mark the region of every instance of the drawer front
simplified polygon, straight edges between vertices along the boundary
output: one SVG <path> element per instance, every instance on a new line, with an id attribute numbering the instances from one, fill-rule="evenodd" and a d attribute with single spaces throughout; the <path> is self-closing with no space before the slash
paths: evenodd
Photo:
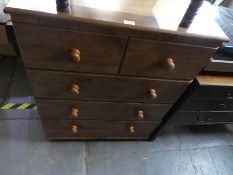
<path id="1" fill-rule="evenodd" d="M 190 80 L 194 78 L 200 71 L 209 61 L 211 56 L 215 50 L 213 49 L 190 46 L 163 42 L 158 42 L 150 40 L 131 39 L 128 45 L 126 55 L 124 59 L 120 73 L 123 75 L 129 75 L 138 76 L 153 77 L 175 79 L 179 79 Z"/>
<path id="2" fill-rule="evenodd" d="M 46 136 L 49 139 L 148 139 L 151 133 L 159 123 L 158 121 L 156 122 L 147 122 L 143 121 L 137 122 L 120 122 L 98 121 L 78 121 L 56 120 L 58 121 L 50 120 L 43 120 L 43 124 Z"/>
<path id="3" fill-rule="evenodd" d="M 194 99 L 195 98 L 204 99 L 228 99 L 233 100 L 233 86 L 200 86 L 193 94 Z"/>
<path id="4" fill-rule="evenodd" d="M 232 100 L 228 99 L 223 100 L 219 99 L 198 99 L 192 98 L 194 99 L 188 99 L 182 107 L 181 110 L 184 111 L 232 111 L 233 113 L 233 98 Z"/>
<path id="5" fill-rule="evenodd" d="M 204 70 L 206 71 L 217 72 L 225 72 L 232 73 L 233 71 L 233 63 L 232 61 L 224 60 L 217 60 L 211 59 L 211 61 Z"/>
<path id="6" fill-rule="evenodd" d="M 116 74 L 119 68 L 120 63 L 122 58 L 123 51 L 125 47 L 126 43 L 126 38 L 122 37 L 95 34 L 61 29 L 48 27 L 43 27 L 32 25 L 22 24 L 16 23 L 15 26 L 18 40 L 23 60 L 26 67 L 35 68 L 49 69 L 54 70 L 61 70 L 81 72 L 88 72 L 99 73 Z M 71 49 L 77 49 L 72 51 Z"/>
<path id="7" fill-rule="evenodd" d="M 158 80 L 129 78 L 123 77 L 109 76 L 93 75 L 81 74 L 58 72 L 44 71 L 28 70 L 28 73 L 34 96 L 38 98 L 63 99 L 90 100 L 113 101 L 141 102 L 162 103 L 174 103 L 177 99 L 182 93 L 189 84 L 189 82 L 179 81 Z"/>
<path id="8" fill-rule="evenodd" d="M 161 120 L 163 116 L 164 116 L 171 106 L 171 105 L 150 104 L 134 103 L 120 103 L 106 102 L 84 101 L 58 100 L 50 100 L 36 99 L 36 100 L 41 118 L 54 119 L 67 119 L 90 120 L 105 120 L 109 121 L 112 120 L 117 121 L 124 120 L 122 121 L 129 120 L 142 120 L 140 121 L 149 120 Z"/>
<path id="9" fill-rule="evenodd" d="M 174 116 L 173 116 L 170 122 L 171 123 L 174 125 L 191 125 L 208 124 L 214 124 L 229 123 L 233 123 L 233 112 L 179 112 Z"/>
<path id="10" fill-rule="evenodd" d="M 205 99 L 209 99 L 233 100 L 233 77 L 228 75 L 223 76 L 207 75 L 198 75 L 195 80 L 197 88 L 196 88 L 194 93 L 193 93 L 192 97 L 197 98 Z"/>

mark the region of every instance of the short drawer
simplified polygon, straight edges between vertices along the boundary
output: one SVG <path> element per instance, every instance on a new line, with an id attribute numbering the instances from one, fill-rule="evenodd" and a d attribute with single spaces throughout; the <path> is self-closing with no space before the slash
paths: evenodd
<path id="1" fill-rule="evenodd" d="M 93 101 L 82 101 L 60 100 L 50 100 L 36 99 L 36 100 L 41 118 L 54 119 L 67 119 L 90 120 L 105 120 L 109 121 L 113 120 L 114 121 L 139 120 L 143 121 L 152 120 L 161 120 L 163 116 L 164 116 L 171 106 L 172 105 L 158 104 L 131 103 L 97 102 Z"/>
<path id="2" fill-rule="evenodd" d="M 65 99 L 88 100 L 113 101 L 142 102 L 161 103 L 174 103 L 190 83 L 191 82 L 181 81 L 158 80 L 152 79 L 135 78 L 112 76 L 93 75 L 87 74 L 68 73 L 62 72 L 42 71 L 32 70 L 28 70 L 27 69 L 34 96 L 38 98 L 57 99 Z"/>
<path id="3" fill-rule="evenodd" d="M 154 122 L 148 122 L 144 121 L 136 122 L 130 122 L 120 121 L 116 122 L 102 121 L 78 121 L 56 120 L 58 121 L 50 120 L 43 120 L 43 125 L 46 137 L 49 139 L 83 139 L 81 140 L 90 139 L 148 139 L 150 135 L 159 123 L 158 121 Z"/>
<path id="4" fill-rule="evenodd" d="M 178 79 L 188 80 L 192 80 L 209 61 L 211 56 L 215 51 L 215 49 L 198 47 L 187 45 L 163 42 L 159 42 L 150 40 L 134 39 L 130 39 L 129 43 L 127 47 L 127 51 L 122 65 L 121 71 L 121 75 L 127 75 L 140 76 L 161 78 Z"/>
<path id="5" fill-rule="evenodd" d="M 225 59 L 227 60 L 213 59 L 212 57 L 211 61 L 204 70 L 206 71 L 213 72 L 225 72 L 232 73 L 233 71 L 233 61 L 229 60 Z M 225 57 L 223 56 L 222 56 L 223 58 Z"/>
<path id="6" fill-rule="evenodd" d="M 185 111 L 232 111 L 233 113 L 233 99 L 223 99 L 225 100 L 217 99 L 200 99 L 192 98 L 194 99 L 190 99 L 185 103 L 184 104 L 180 110 Z"/>
<path id="7" fill-rule="evenodd" d="M 223 112 L 179 112 L 175 114 L 169 122 L 173 124 L 174 125 L 191 125 L 208 124 L 218 124 L 229 123 L 233 123 L 233 112 L 227 112 L 221 111 Z"/>
<path id="8" fill-rule="evenodd" d="M 222 100 L 226 99 L 233 100 L 233 77 L 231 76 L 221 76 L 203 75 L 199 75 L 196 79 L 197 88 L 196 89 L 192 96 L 192 98 L 207 99 L 222 99 Z"/>
<path id="9" fill-rule="evenodd" d="M 48 27 L 40 27 L 42 26 L 15 23 L 15 27 L 23 61 L 26 67 L 33 68 L 39 68 L 53 70 L 60 70 L 80 72 L 105 73 L 108 74 L 117 74 L 122 57 L 122 56 L 126 43 L 126 37 L 114 36 L 100 34 L 88 33 Z"/>
<path id="10" fill-rule="evenodd" d="M 198 88 L 193 94 L 193 98 L 205 99 L 209 98 L 208 99 L 212 98 L 213 99 L 232 99 L 233 101 L 233 86 L 222 86 L 208 85 L 206 86 L 202 86 L 198 87 Z"/>

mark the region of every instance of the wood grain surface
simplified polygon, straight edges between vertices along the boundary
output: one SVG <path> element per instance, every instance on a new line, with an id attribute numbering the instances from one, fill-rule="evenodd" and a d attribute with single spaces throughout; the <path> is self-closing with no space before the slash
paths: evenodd
<path id="1" fill-rule="evenodd" d="M 33 68 L 37 68 L 55 70 L 60 70 L 82 72 L 102 73 L 115 74 L 117 73 L 122 59 L 124 49 L 126 46 L 126 37 L 115 36 L 75 31 L 56 28 L 46 27 L 16 23 L 14 24 L 15 28 L 19 45 L 21 50 L 22 58 L 26 67 Z M 79 50 L 80 54 L 80 62 L 74 62 L 71 57 L 70 54 L 72 48 Z"/>
<path id="2" fill-rule="evenodd" d="M 120 74 L 125 75 L 162 78 L 190 80 L 194 79 L 196 75 L 200 72 L 202 68 L 210 62 L 210 56 L 217 50 L 213 49 L 200 47 L 193 47 L 195 46 L 177 44 L 164 42 L 159 42 L 151 40 L 130 39 L 128 45 L 126 55 L 123 62 Z M 169 70 L 168 64 L 165 60 L 169 58 L 172 59 L 175 65 L 174 70 Z"/>
<path id="3" fill-rule="evenodd" d="M 121 139 L 119 140 L 126 139 L 148 139 L 150 134 L 153 130 L 159 123 L 159 121 L 151 122 L 142 121 L 134 122 L 130 122 L 120 121 L 116 122 L 100 121 L 78 121 L 58 120 L 42 120 L 43 126 L 45 130 L 45 134 L 48 139 L 76 139 L 87 140 L 92 139 L 90 140 L 97 139 Z M 74 134 L 71 130 L 71 126 L 77 126 L 78 128 L 78 132 Z M 129 126 L 133 126 L 135 131 L 134 133 L 130 133 L 129 130 Z"/>
<path id="4" fill-rule="evenodd" d="M 78 113 L 77 120 L 95 120 L 116 121 L 140 120 L 142 121 L 155 120 L 161 120 L 162 118 L 172 105 L 153 104 L 135 103 L 116 103 L 110 102 L 88 101 L 84 101 L 62 100 L 52 100 L 36 99 L 36 100 L 41 118 L 53 119 L 57 120 L 58 119 L 65 119 L 70 120 L 74 118 L 71 115 L 71 111 L 73 108 L 78 109 Z M 143 111 L 143 119 L 139 118 L 138 114 L 138 110 Z"/>
<path id="5" fill-rule="evenodd" d="M 111 101 L 143 102 L 156 103 L 174 103 L 179 97 L 189 84 L 191 82 L 185 81 L 176 81 L 155 79 L 135 78 L 124 77 L 114 76 L 108 76 L 84 74 L 73 73 L 57 72 L 48 71 L 32 70 L 27 70 L 29 77 L 34 96 L 37 98 L 58 99 L 65 99 L 88 100 Z M 79 85 L 79 94 L 77 95 L 72 94 L 70 89 L 73 84 Z M 157 94 L 157 98 L 152 98 L 149 93 L 149 89 L 155 89 Z"/>

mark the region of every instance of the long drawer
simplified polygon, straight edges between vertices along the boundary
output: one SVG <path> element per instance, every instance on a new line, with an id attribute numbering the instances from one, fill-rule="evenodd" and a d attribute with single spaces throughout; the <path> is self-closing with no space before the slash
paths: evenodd
<path id="1" fill-rule="evenodd" d="M 152 122 L 141 121 L 139 122 L 130 122 L 120 121 L 116 122 L 102 121 L 76 121 L 60 120 L 54 121 L 56 120 L 42 120 L 45 134 L 48 139 L 148 139 L 151 133 L 159 123 L 158 121 Z"/>
<path id="2" fill-rule="evenodd" d="M 47 71 L 31 70 L 27 70 L 34 95 L 34 96 L 38 98 L 57 99 L 65 99 L 88 100 L 113 101 L 142 102 L 159 103 L 174 103 L 177 99 L 183 92 L 189 84 L 191 82 L 181 81 L 171 81 L 167 80 L 135 78 L 112 76 L 93 75 L 85 74 L 72 73 L 58 72 Z"/>
<path id="3" fill-rule="evenodd" d="M 214 124 L 229 123 L 233 123 L 233 112 L 220 111 L 218 112 L 180 112 L 176 113 L 176 117 L 173 117 L 170 122 L 171 123 L 174 125 L 191 125 L 210 124 Z"/>
<path id="4" fill-rule="evenodd" d="M 221 100 L 228 99 L 233 100 L 233 77 L 231 76 L 223 76 L 205 75 L 199 75 L 198 77 L 197 75 L 196 82 L 197 86 L 193 94 L 192 93 L 192 98 L 205 99 L 223 99 Z"/>
<path id="5" fill-rule="evenodd" d="M 163 116 L 164 116 L 171 106 L 171 105 L 152 104 L 134 103 L 119 103 L 107 102 L 85 101 L 59 100 L 52 100 L 36 99 L 37 104 L 39 108 L 39 111 L 41 118 L 54 119 L 67 119 L 90 120 L 99 120 L 114 121 L 143 120 L 141 121 L 148 120 L 161 120 Z"/>
<path id="6" fill-rule="evenodd" d="M 181 108 L 180 110 L 185 111 L 232 111 L 233 113 L 233 99 L 223 99 L 225 100 L 219 99 L 198 99 L 195 98 L 188 100 Z"/>
<path id="7" fill-rule="evenodd" d="M 31 68 L 37 68 L 53 70 L 60 70 L 82 72 L 103 73 L 112 74 L 116 74 L 118 71 L 127 39 L 124 37 L 107 35 L 76 31 L 47 27 L 25 24 L 16 23 L 15 25 L 18 41 L 25 66 Z"/>
<path id="8" fill-rule="evenodd" d="M 215 52 L 215 49 L 199 47 L 165 42 L 159 42 L 151 40 L 147 40 L 137 39 L 131 38 L 128 44 L 127 50 L 122 66 L 120 74 L 124 75 L 128 75 L 150 77 L 154 77 L 174 79 L 191 80 L 197 75 L 200 71 L 210 60 L 211 55 Z"/>

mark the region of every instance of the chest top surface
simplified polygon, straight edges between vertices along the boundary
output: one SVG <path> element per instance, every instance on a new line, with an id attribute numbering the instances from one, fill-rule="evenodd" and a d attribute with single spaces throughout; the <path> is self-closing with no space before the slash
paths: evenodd
<path id="1" fill-rule="evenodd" d="M 67 12 L 58 12 L 57 7 L 56 0 L 10 0 L 10 1 L 5 11 L 10 14 L 19 13 L 38 14 L 49 15 L 61 18 L 67 18 L 70 20 L 90 20 L 118 26 L 122 26 L 130 28 L 135 28 L 139 27 L 151 30 L 169 32 L 184 35 L 195 35 L 207 38 L 216 38 L 223 41 L 229 40 L 227 37 L 217 24 L 216 20 L 218 17 L 218 8 L 206 2 L 202 3 L 197 13 L 189 26 L 184 28 L 179 26 L 191 2 L 190 0 L 118 0 L 70 0 L 69 9 Z"/>

